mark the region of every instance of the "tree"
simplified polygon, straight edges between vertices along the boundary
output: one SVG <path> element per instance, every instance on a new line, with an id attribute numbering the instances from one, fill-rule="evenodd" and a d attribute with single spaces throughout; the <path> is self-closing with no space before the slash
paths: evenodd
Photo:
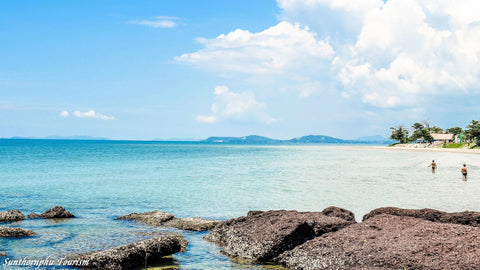
<path id="1" fill-rule="evenodd" d="M 412 126 L 413 131 L 412 134 L 409 139 L 410 141 L 414 141 L 422 137 L 423 137 L 424 132 L 422 131 L 426 128 L 425 127 L 422 123 L 417 123 L 419 122 L 415 123 Z"/>
<path id="2" fill-rule="evenodd" d="M 442 133 L 444 132 L 442 128 L 435 126 L 430 128 L 430 132 L 435 133 Z"/>
<path id="3" fill-rule="evenodd" d="M 399 142 L 400 143 L 407 143 L 408 139 L 409 132 L 408 129 L 407 129 L 401 125 L 397 126 L 399 127 L 391 127 L 392 133 L 390 137 L 390 138 Z"/>
<path id="4" fill-rule="evenodd" d="M 453 134 L 454 136 L 458 135 L 463 132 L 463 129 L 459 127 L 452 127 L 454 128 L 450 128 L 446 130 L 449 133 Z"/>
<path id="5" fill-rule="evenodd" d="M 466 128 L 466 133 L 469 139 L 471 139 L 476 142 L 477 146 L 480 146 L 480 121 L 472 120 L 472 121 Z"/>

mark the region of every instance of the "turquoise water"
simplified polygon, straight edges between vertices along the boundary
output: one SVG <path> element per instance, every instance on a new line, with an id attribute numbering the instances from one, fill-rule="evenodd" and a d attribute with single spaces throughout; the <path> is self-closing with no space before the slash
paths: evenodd
<path id="1" fill-rule="evenodd" d="M 480 155 L 457 153 L 399 151 L 328 145 L 275 146 L 261 145 L 222 145 L 194 143 L 115 141 L 0 140 L 0 211 L 19 208 L 23 213 L 42 212 L 56 205 L 63 206 L 79 218 L 62 221 L 28 220 L 3 225 L 27 228 L 39 233 L 35 237 L 19 239 L 0 239 L 0 251 L 8 254 L 8 259 L 20 259 L 26 257 L 62 257 L 69 254 L 108 248 L 150 237 L 153 232 L 166 230 L 130 222 L 116 221 L 116 217 L 130 213 L 160 210 L 172 213 L 178 217 L 196 216 L 223 220 L 244 215 L 250 210 L 291 209 L 306 211 L 320 211 L 331 205 L 342 207 L 354 212 L 358 220 L 372 209 L 385 206 L 394 206 L 408 208 L 433 208 L 445 211 L 480 210 Z M 202 240 L 205 233 L 182 232 L 191 243 L 186 253 L 173 255 L 173 263 L 184 269 L 262 269 L 264 266 L 252 266 L 233 263 L 219 253 L 219 248 Z M 466 182 L 461 179 L 460 168 L 464 162 L 469 167 L 469 178 Z M 434 158 L 438 165 L 438 170 L 434 175 L 427 167 Z M 14 269 L 2 266 L 6 258 L 0 258 L 0 269 Z"/>

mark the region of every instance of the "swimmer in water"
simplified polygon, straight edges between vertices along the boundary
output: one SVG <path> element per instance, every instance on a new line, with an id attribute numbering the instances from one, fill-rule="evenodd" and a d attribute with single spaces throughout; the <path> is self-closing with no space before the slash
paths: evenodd
<path id="1" fill-rule="evenodd" d="M 436 173 L 435 172 L 437 165 L 433 159 L 432 162 L 428 167 L 431 167 L 432 169 L 432 173 Z"/>
<path id="2" fill-rule="evenodd" d="M 462 166 L 461 170 L 463 177 L 463 179 L 466 180 L 467 178 L 467 171 L 466 164 L 463 164 L 463 168 Z"/>

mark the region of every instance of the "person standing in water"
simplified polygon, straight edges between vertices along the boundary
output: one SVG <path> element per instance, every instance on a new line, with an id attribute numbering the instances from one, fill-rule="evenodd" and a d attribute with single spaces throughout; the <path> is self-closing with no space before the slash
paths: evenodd
<path id="1" fill-rule="evenodd" d="M 461 171 L 463 176 L 463 180 L 466 180 L 467 178 L 467 171 L 466 164 L 463 164 L 463 168 L 462 166 Z"/>
<path id="2" fill-rule="evenodd" d="M 432 160 L 432 163 L 427 167 L 431 167 L 432 169 L 432 173 L 436 173 L 435 172 L 437 166 L 434 160 Z"/>

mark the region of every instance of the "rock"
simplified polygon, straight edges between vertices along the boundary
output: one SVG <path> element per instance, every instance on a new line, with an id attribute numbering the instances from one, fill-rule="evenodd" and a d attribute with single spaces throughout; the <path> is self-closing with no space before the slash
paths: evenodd
<path id="1" fill-rule="evenodd" d="M 140 222 L 148 225 L 155 226 L 160 226 L 165 222 L 170 220 L 174 218 L 174 215 L 172 214 L 161 211 L 155 210 L 155 211 L 143 213 L 137 214 L 139 213 L 132 213 L 128 215 L 122 216 L 117 218 L 117 220 L 132 220 Z"/>
<path id="2" fill-rule="evenodd" d="M 207 231 L 212 229 L 217 225 L 221 223 L 220 221 L 200 218 L 198 217 L 189 217 L 187 218 L 174 218 L 168 221 L 163 224 L 164 226 L 176 228 L 184 230 L 201 231 Z"/>
<path id="3" fill-rule="evenodd" d="M 0 212 L 0 222 L 10 222 L 23 220 L 25 219 L 25 215 L 19 210 L 10 210 L 6 211 Z"/>
<path id="4" fill-rule="evenodd" d="M 36 233 L 31 230 L 27 229 L 20 228 L 14 227 L 0 227 L 0 237 L 8 238 L 11 237 L 17 238 L 31 236 L 36 235 Z"/>
<path id="5" fill-rule="evenodd" d="M 367 214 L 363 217 L 363 221 L 367 220 L 372 217 L 382 214 L 386 214 L 398 216 L 407 216 L 424 219 L 435 222 L 447 223 L 467 225 L 471 226 L 480 227 L 480 213 L 478 212 L 467 211 L 463 212 L 449 213 L 427 208 L 423 209 L 404 209 L 393 207 L 385 207 L 373 210 Z"/>
<path id="6" fill-rule="evenodd" d="M 223 223 L 211 230 L 210 234 L 205 237 L 205 240 L 224 246 L 223 253 L 231 257 L 252 262 L 262 262 L 269 261 L 283 252 L 303 243 L 308 240 L 325 233 L 335 231 L 341 229 L 354 223 L 354 222 L 334 217 L 330 217 L 318 212 L 303 212 L 280 210 L 252 214 L 248 216 L 229 220 Z"/>
<path id="7" fill-rule="evenodd" d="M 71 212 L 67 211 L 63 207 L 59 206 L 55 206 L 41 214 L 31 213 L 28 217 L 32 219 L 37 218 L 49 219 L 64 218 L 71 218 L 75 217 Z"/>
<path id="8" fill-rule="evenodd" d="M 326 208 L 321 212 L 324 214 L 328 216 L 336 217 L 341 218 L 345 220 L 355 222 L 355 217 L 354 213 L 348 210 L 341 208 L 333 206 Z"/>
<path id="9" fill-rule="evenodd" d="M 82 255 L 75 259 L 88 262 L 85 268 L 104 269 L 113 269 L 117 270 L 130 269 L 141 266 L 145 266 L 145 263 L 153 262 L 164 256 L 167 256 L 179 252 L 184 252 L 188 243 L 181 235 L 171 234 L 165 234 L 153 238 L 117 247 L 102 251 L 98 251 L 91 253 Z"/>
<path id="10" fill-rule="evenodd" d="M 0 252 L 0 257 L 2 257 L 6 256 L 6 254 L 2 252 Z"/>
<path id="11" fill-rule="evenodd" d="M 279 256 L 276 260 L 282 263 L 291 269 L 420 269 L 480 269 L 480 238 L 480 228 L 464 225 L 439 223 L 411 217 L 387 215 L 382 214 L 369 218 L 364 222 L 355 224 L 333 233 L 326 234 L 309 241 Z"/>

